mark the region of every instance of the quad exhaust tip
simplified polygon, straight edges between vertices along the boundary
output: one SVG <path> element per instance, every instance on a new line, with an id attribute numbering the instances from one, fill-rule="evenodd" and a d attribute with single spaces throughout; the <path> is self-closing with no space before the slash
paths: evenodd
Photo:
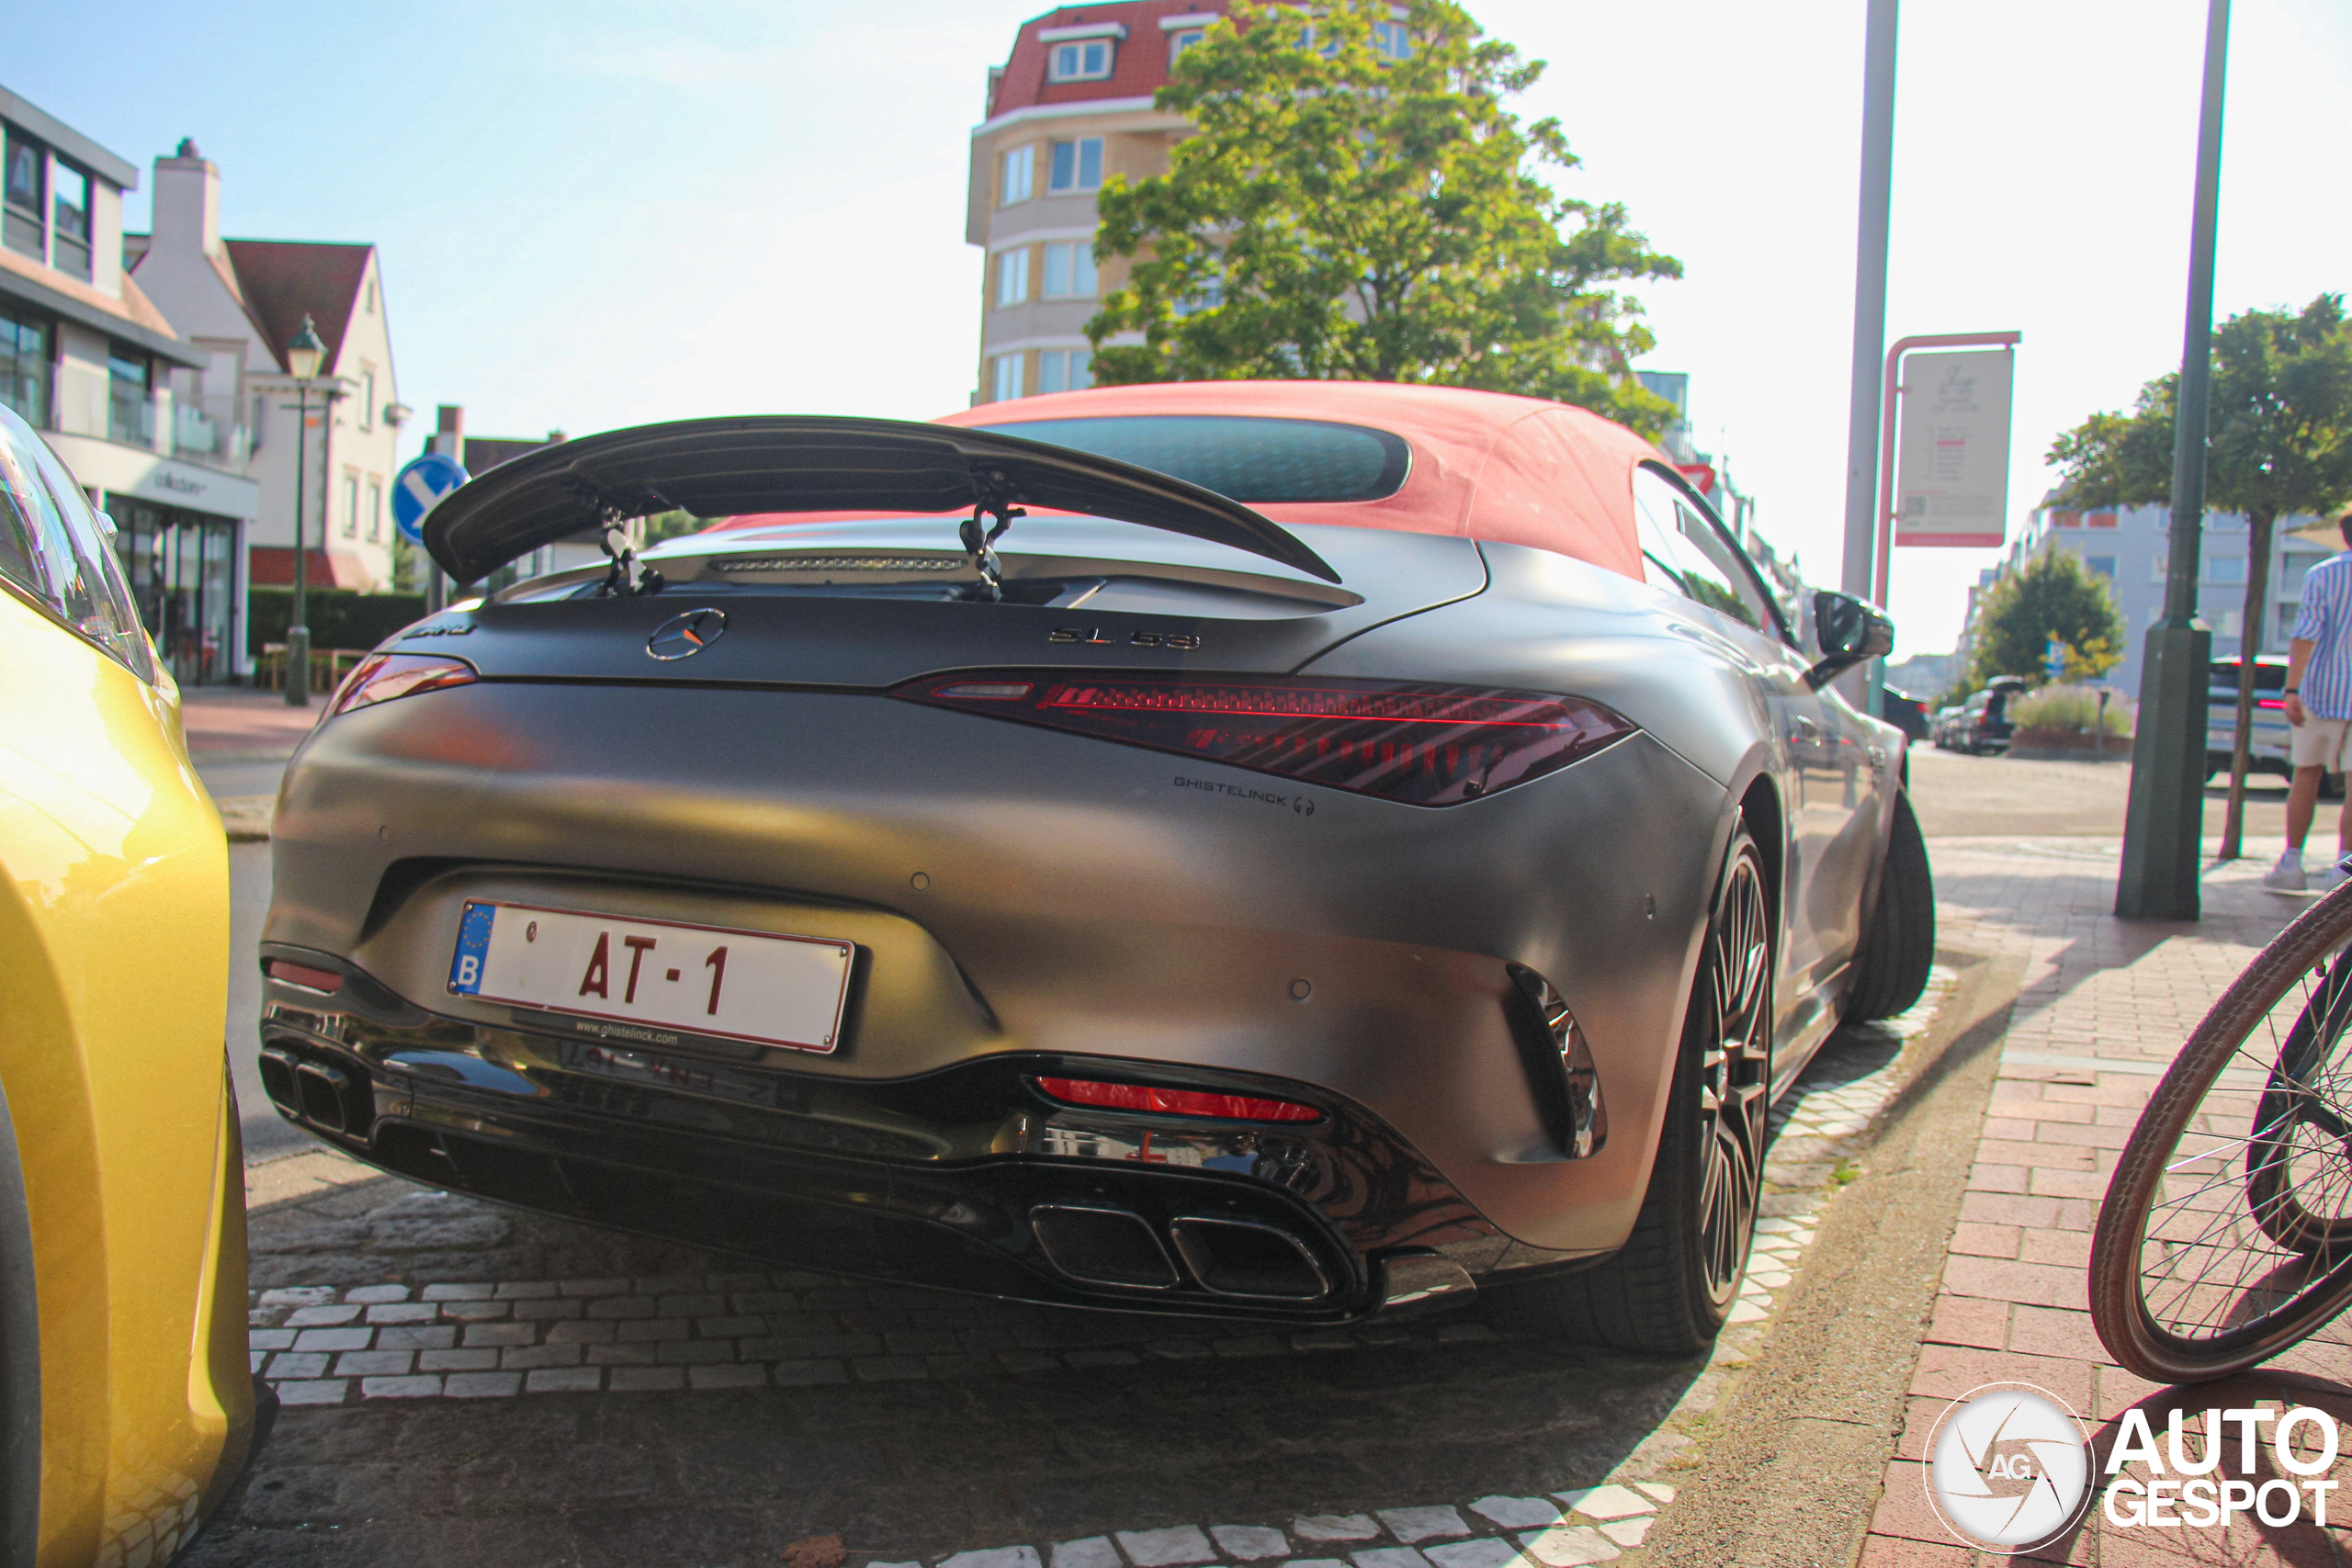
<path id="1" fill-rule="evenodd" d="M 1121 1208 L 1044 1203 L 1031 1209 L 1031 1224 L 1050 1265 L 1064 1275 L 1088 1284 L 1165 1292 L 1183 1284 L 1186 1272 L 1204 1292 L 1229 1299 L 1300 1303 L 1319 1301 L 1331 1293 L 1330 1278 L 1306 1241 L 1277 1225 L 1254 1221 L 1208 1216 L 1180 1216 L 1169 1222 L 1167 1234 L 1184 1267 L 1181 1274 L 1159 1231 L 1141 1215 Z"/>

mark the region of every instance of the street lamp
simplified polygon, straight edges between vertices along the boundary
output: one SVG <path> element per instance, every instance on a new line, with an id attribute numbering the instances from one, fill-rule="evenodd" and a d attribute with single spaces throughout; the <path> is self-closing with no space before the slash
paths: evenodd
<path id="1" fill-rule="evenodd" d="M 305 535 L 307 399 L 311 382 L 317 376 L 325 354 L 325 345 L 317 333 L 312 317 L 306 311 L 297 333 L 286 346 L 287 367 L 298 382 L 298 434 L 295 484 L 295 544 L 293 592 L 289 625 L 287 630 L 285 698 L 288 705 L 307 707 L 310 697 L 311 636 L 307 622 L 307 566 Z"/>

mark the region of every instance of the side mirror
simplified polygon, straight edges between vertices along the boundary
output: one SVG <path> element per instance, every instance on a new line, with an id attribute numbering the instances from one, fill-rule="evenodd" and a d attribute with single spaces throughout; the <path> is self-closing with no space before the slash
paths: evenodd
<path id="1" fill-rule="evenodd" d="M 1894 646 L 1894 623 L 1878 609 L 1853 596 L 1823 589 L 1814 594 L 1814 638 L 1821 658 L 1806 673 L 1807 686 L 1817 691 L 1846 671 L 1868 660 L 1886 655 Z"/>

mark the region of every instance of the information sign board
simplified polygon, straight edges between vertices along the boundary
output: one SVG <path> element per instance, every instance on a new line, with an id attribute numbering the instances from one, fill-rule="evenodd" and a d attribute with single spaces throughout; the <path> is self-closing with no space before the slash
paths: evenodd
<path id="1" fill-rule="evenodd" d="M 1904 360 L 1902 373 L 1895 545 L 1902 546 L 1996 547 L 2005 542 L 2011 417 L 2013 355 L 2008 349 L 1913 354 Z"/>

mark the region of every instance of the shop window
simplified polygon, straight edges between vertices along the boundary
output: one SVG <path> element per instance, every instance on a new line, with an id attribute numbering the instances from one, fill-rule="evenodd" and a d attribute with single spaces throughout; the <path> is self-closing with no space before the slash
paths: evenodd
<path id="1" fill-rule="evenodd" d="M 1047 244 L 1044 249 L 1043 298 L 1092 298 L 1097 292 L 1097 271 L 1091 241 Z"/>
<path id="2" fill-rule="evenodd" d="M 1034 193 L 1035 149 L 1033 143 L 1007 151 L 1002 156 L 1000 205 L 1008 206 L 1029 200 Z"/>
<path id="3" fill-rule="evenodd" d="M 1103 138 L 1091 137 L 1051 143 L 1049 191 L 1056 194 L 1091 191 L 1099 188 L 1102 181 Z"/>

